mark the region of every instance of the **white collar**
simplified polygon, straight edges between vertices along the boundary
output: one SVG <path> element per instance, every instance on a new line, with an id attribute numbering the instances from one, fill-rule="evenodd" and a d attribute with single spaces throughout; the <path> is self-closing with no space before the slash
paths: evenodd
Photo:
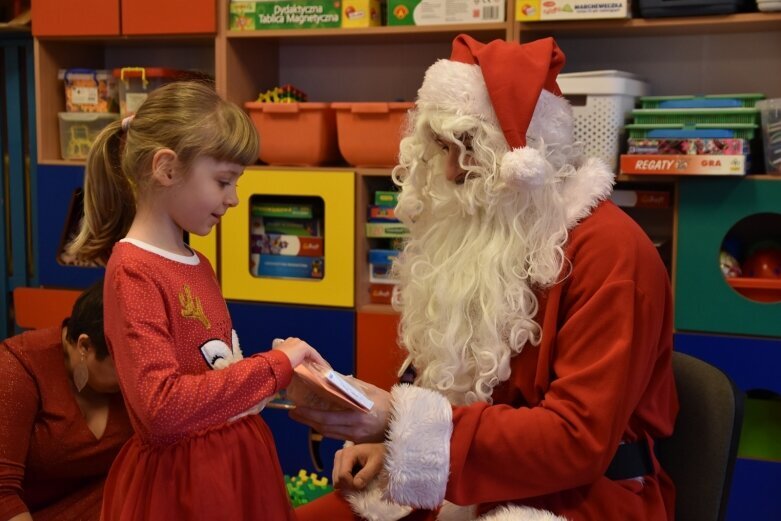
<path id="1" fill-rule="evenodd" d="M 170 260 L 184 264 L 191 265 L 198 265 L 200 262 L 200 257 L 194 252 L 190 255 L 182 255 L 171 252 L 158 247 L 140 240 L 126 237 L 120 240 L 119 242 L 129 243 L 139 248 L 149 252 L 163 257 Z"/>

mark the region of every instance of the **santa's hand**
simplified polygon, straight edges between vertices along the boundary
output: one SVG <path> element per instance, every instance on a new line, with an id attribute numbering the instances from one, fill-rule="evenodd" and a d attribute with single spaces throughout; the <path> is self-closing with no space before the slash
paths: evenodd
<path id="1" fill-rule="evenodd" d="M 347 378 L 349 383 L 361 390 L 374 404 L 371 410 L 367 412 L 362 412 L 351 409 L 337 409 L 313 397 L 307 397 L 305 389 L 296 388 L 294 395 L 291 399 L 296 404 L 296 408 L 289 413 L 291 418 L 312 428 L 327 437 L 344 440 L 349 440 L 359 443 L 379 442 L 383 440 L 387 428 L 390 408 L 390 393 L 375 386 L 354 378 Z M 302 383 L 301 388 L 305 387 Z"/>
<path id="2" fill-rule="evenodd" d="M 385 446 L 381 443 L 373 443 L 369 444 L 362 444 L 346 447 L 336 452 L 332 477 L 335 488 L 345 490 L 361 490 L 382 471 L 385 457 Z"/>

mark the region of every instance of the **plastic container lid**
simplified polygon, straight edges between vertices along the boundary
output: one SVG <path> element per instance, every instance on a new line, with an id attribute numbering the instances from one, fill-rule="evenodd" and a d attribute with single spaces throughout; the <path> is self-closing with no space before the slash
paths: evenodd
<path id="1" fill-rule="evenodd" d="M 100 69 L 78 68 L 71 68 L 69 69 L 60 69 L 58 72 L 58 79 L 63 80 L 67 83 L 72 80 L 86 80 L 93 79 L 96 83 L 100 80 L 107 80 L 112 74 L 110 70 Z"/>
<path id="2" fill-rule="evenodd" d="M 617 70 L 599 70 L 574 73 L 559 74 L 556 81 L 563 95 L 613 95 L 644 96 L 649 92 L 649 85 L 634 74 Z"/>
<path id="3" fill-rule="evenodd" d="M 337 110 L 348 110 L 353 113 L 360 114 L 380 114 L 401 110 L 406 111 L 414 107 L 414 102 L 335 102 L 330 105 Z"/>
<path id="4" fill-rule="evenodd" d="M 259 110 L 265 113 L 282 114 L 296 113 L 300 111 L 315 110 L 321 110 L 330 108 L 330 104 L 325 102 L 283 102 L 279 103 L 269 102 L 245 102 L 244 107 L 248 109 Z"/>
<path id="5" fill-rule="evenodd" d="M 128 78 L 145 78 L 160 77 L 175 78 L 183 75 L 182 71 L 174 69 L 154 67 L 144 68 L 146 67 L 125 67 L 113 69 L 112 73 L 115 78 L 125 79 Z"/>
<path id="6" fill-rule="evenodd" d="M 68 122 L 92 122 L 104 119 L 113 120 L 120 118 L 120 114 L 116 113 L 96 112 L 58 112 L 58 115 L 61 120 Z"/>

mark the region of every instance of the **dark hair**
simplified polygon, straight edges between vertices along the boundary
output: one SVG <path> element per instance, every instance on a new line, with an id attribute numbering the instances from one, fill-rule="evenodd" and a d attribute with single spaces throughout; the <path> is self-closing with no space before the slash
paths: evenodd
<path id="1" fill-rule="evenodd" d="M 64 321 L 63 325 L 67 327 L 66 337 L 71 342 L 75 344 L 81 334 L 87 334 L 95 350 L 97 359 L 102 360 L 109 355 L 105 340 L 103 322 L 103 278 L 83 292 L 76 300 L 70 317 Z"/>

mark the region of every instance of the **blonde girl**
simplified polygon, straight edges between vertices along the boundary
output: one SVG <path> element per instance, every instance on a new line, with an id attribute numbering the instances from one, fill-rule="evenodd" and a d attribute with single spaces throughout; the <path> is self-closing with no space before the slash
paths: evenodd
<path id="1" fill-rule="evenodd" d="M 245 167 L 257 158 L 258 138 L 252 123 L 238 107 L 220 98 L 209 85 L 194 82 L 176 82 L 153 91 L 134 116 L 109 125 L 99 136 L 88 157 L 85 184 L 85 215 L 80 232 L 69 251 L 78 258 L 106 263 L 104 299 L 106 341 L 115 361 L 118 378 L 135 431 L 114 462 L 106 482 L 102 512 L 103 520 L 283 520 L 295 518 L 285 489 L 271 433 L 257 413 L 267 399 L 290 382 L 293 368 L 305 359 L 323 361 L 314 349 L 299 339 L 290 338 L 271 351 L 244 359 L 213 269 L 206 258 L 184 243 L 184 231 L 205 236 L 229 208 L 237 206 L 237 183 Z"/>

